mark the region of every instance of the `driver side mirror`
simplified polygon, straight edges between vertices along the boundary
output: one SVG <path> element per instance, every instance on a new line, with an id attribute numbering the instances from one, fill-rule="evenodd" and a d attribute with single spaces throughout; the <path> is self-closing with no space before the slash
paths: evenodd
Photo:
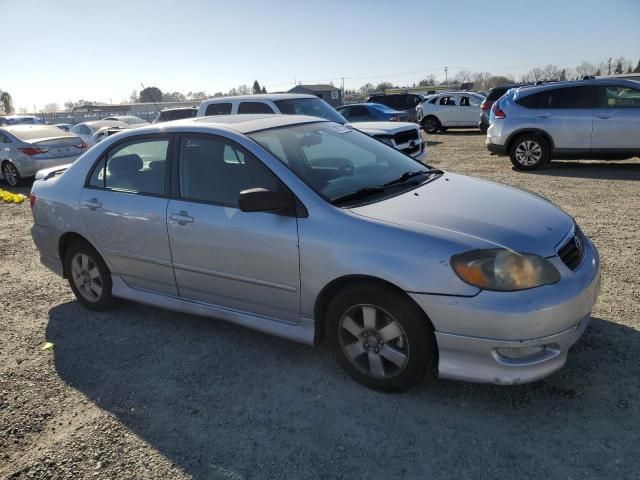
<path id="1" fill-rule="evenodd" d="M 280 192 L 275 192 L 262 188 L 255 188 L 240 192 L 238 199 L 238 204 L 241 211 L 246 212 L 281 212 L 289 209 L 293 207 L 292 199 L 287 195 Z"/>

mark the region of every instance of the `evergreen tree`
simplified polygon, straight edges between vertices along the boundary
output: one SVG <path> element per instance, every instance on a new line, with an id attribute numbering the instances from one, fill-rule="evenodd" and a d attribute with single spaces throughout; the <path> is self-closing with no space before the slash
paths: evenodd
<path id="1" fill-rule="evenodd" d="M 622 62 L 620 61 L 618 61 L 615 68 L 614 73 L 617 74 L 621 74 L 623 73 L 623 69 Z"/>
<path id="2" fill-rule="evenodd" d="M 256 94 L 261 93 L 261 89 L 260 85 L 256 79 L 253 84 L 253 94 Z"/>
<path id="3" fill-rule="evenodd" d="M 637 65 L 635 69 L 634 68 L 633 73 L 640 73 L 640 60 L 639 60 Z"/>

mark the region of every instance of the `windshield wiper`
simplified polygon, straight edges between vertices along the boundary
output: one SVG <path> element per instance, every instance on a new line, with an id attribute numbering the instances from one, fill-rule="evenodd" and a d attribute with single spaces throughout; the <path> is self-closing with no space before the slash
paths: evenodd
<path id="1" fill-rule="evenodd" d="M 348 201 L 355 200 L 366 197 L 372 195 L 383 193 L 385 192 L 385 188 L 381 187 L 365 187 L 358 190 L 337 197 L 331 200 L 332 205 L 336 205 Z"/>
<path id="2" fill-rule="evenodd" d="M 420 170 L 418 171 L 409 171 L 404 173 L 399 177 L 395 179 L 385 183 L 381 186 L 385 187 L 397 184 L 402 183 L 411 178 L 419 175 L 433 173 L 437 173 L 432 170 Z"/>

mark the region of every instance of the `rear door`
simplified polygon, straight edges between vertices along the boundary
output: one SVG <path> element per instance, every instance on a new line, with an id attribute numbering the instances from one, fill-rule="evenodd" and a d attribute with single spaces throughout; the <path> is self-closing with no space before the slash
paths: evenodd
<path id="1" fill-rule="evenodd" d="M 594 117 L 592 149 L 598 151 L 617 150 L 617 151 L 629 149 L 631 153 L 637 154 L 640 150 L 640 88 L 633 88 L 625 86 L 611 85 L 600 88 L 601 103 L 594 111 Z"/>
<path id="2" fill-rule="evenodd" d="M 300 287 L 297 221 L 296 217 L 264 212 L 242 212 L 238 207 L 238 196 L 242 190 L 261 187 L 274 190 L 287 189 L 263 163 L 229 139 L 212 135 L 185 135 L 180 136 L 174 176 L 178 181 L 173 185 L 174 197 L 168 204 L 167 223 L 173 258 L 173 264 L 180 297 L 235 310 L 292 322 L 300 322 Z"/>
<path id="3" fill-rule="evenodd" d="M 597 87 L 589 86 L 573 86 L 548 90 L 535 94 L 535 99 L 529 100 L 535 102 L 535 123 L 551 135 L 556 150 L 565 150 L 565 153 L 577 153 L 589 151 L 591 147 L 591 143 L 593 127 L 593 110 L 597 103 Z"/>
<path id="4" fill-rule="evenodd" d="M 111 147 L 96 164 L 81 193 L 80 210 L 95 244 L 106 259 L 113 274 L 121 277 L 129 286 L 177 296 L 177 291 L 172 266 L 166 224 L 166 213 L 169 187 L 168 160 L 172 138 L 168 135 L 146 135 L 127 139 Z"/>
<path id="5" fill-rule="evenodd" d="M 458 112 L 457 116 L 458 126 L 471 127 L 477 127 L 481 112 L 480 107 L 480 102 L 479 98 L 473 95 L 460 95 L 458 101 Z"/>

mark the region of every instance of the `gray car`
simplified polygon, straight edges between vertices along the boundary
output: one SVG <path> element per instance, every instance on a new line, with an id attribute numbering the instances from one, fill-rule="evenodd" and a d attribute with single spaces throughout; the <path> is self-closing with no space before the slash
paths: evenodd
<path id="1" fill-rule="evenodd" d="M 512 89 L 491 107 L 490 126 L 487 132 L 486 147 L 493 153 L 510 156 L 513 166 L 520 170 L 535 170 L 554 158 L 591 158 L 622 159 L 640 155 L 640 83 L 630 80 L 604 78 L 579 81 L 561 82 Z"/>
<path id="2" fill-rule="evenodd" d="M 600 263 L 596 248 L 568 214 L 541 197 L 522 190 L 434 169 L 354 129 L 314 117 L 270 115 L 208 117 L 170 122 L 115 134 L 98 144 L 62 173 L 57 168 L 39 172 L 31 194 L 34 222 L 32 234 L 43 264 L 67 279 L 79 302 L 91 309 L 108 309 L 118 297 L 174 310 L 218 318 L 310 345 L 326 341 L 347 373 L 370 388 L 404 390 L 428 376 L 504 384 L 526 383 L 546 376 L 564 365 L 569 349 L 585 330 L 599 289 Z"/>
<path id="3" fill-rule="evenodd" d="M 21 125 L 0 127 L 0 169 L 2 176 L 9 185 L 14 186 L 18 185 L 26 178 L 34 176 L 38 170 L 55 166 L 67 164 L 74 161 L 86 150 L 87 146 L 79 137 L 68 133 L 54 126 L 38 125 Z"/>

